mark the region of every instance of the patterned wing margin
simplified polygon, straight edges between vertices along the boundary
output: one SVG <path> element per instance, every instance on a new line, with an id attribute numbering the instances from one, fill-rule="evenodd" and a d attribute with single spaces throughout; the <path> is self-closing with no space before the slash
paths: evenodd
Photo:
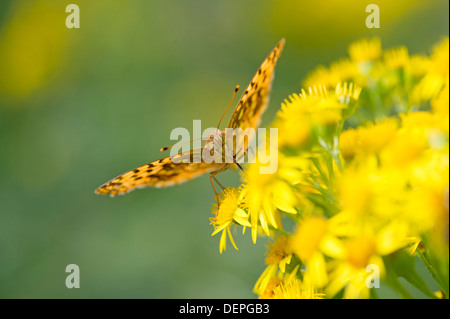
<path id="1" fill-rule="evenodd" d="M 228 126 L 230 128 L 242 128 L 244 131 L 248 128 L 252 128 L 256 130 L 259 125 L 262 115 L 266 109 L 269 101 L 269 96 L 274 75 L 274 68 L 286 41 L 282 38 L 261 65 L 247 87 L 235 109 L 230 119 Z"/>
<path id="2" fill-rule="evenodd" d="M 100 194 L 113 196 L 127 193 L 137 188 L 152 187 L 161 188 L 180 184 L 191 180 L 202 175 L 222 168 L 225 164 L 217 163 L 207 163 L 201 160 L 202 149 L 191 150 L 185 153 L 181 153 L 173 157 L 168 156 L 141 166 L 127 172 L 111 180 L 99 187 L 96 191 L 97 194 Z"/>

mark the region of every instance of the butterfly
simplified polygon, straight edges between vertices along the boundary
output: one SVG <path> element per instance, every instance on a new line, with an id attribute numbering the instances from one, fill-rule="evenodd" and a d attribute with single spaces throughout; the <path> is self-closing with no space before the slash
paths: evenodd
<path id="1" fill-rule="evenodd" d="M 112 179 L 96 189 L 96 193 L 113 196 L 121 194 L 125 194 L 137 188 L 152 187 L 158 188 L 171 186 L 183 183 L 205 174 L 209 172 L 211 184 L 216 195 L 217 195 L 212 179 L 222 186 L 214 176 L 236 164 L 242 169 L 237 162 L 233 163 L 220 163 L 216 162 L 208 163 L 202 159 L 202 153 L 207 144 L 203 148 L 190 150 L 173 156 L 168 156 L 146 164 L 131 170 Z M 232 114 L 227 127 L 235 129 L 240 127 L 243 131 L 249 128 L 257 129 L 261 120 L 261 117 L 268 105 L 270 92 L 274 76 L 274 71 L 276 64 L 285 44 L 285 40 L 281 39 L 260 66 L 242 95 Z M 215 138 L 214 134 L 206 143 L 210 142 Z M 238 85 L 234 93 L 236 93 L 239 87 Z M 218 134 L 224 133 L 218 130 Z"/>

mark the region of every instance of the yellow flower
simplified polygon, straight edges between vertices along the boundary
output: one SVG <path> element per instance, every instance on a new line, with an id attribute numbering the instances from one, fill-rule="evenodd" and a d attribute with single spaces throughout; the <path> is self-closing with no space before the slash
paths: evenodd
<path id="1" fill-rule="evenodd" d="M 420 157 L 428 146 L 429 146 L 426 131 L 420 128 L 408 127 L 404 127 L 399 129 L 396 135 L 390 143 L 383 150 L 381 154 L 381 161 L 383 166 L 388 167 L 395 167 L 404 169 L 408 169 L 410 164 L 416 159 Z"/>
<path id="2" fill-rule="evenodd" d="M 317 292 L 317 290 L 313 287 L 308 287 L 301 283 L 301 282 L 298 278 L 294 276 L 282 281 L 276 286 L 273 289 L 273 293 L 272 298 L 275 299 L 324 299 L 325 294 Z"/>
<path id="3" fill-rule="evenodd" d="M 310 87 L 307 92 L 303 89 L 300 94 L 293 94 L 289 96 L 289 100 L 286 100 L 282 103 L 281 110 L 278 114 L 274 125 L 278 127 L 279 131 L 279 147 L 302 147 L 311 142 L 311 138 L 314 129 L 321 131 L 320 126 L 335 126 L 343 117 L 343 110 L 355 103 L 359 96 L 361 89 L 351 84 L 343 83 L 338 83 L 334 90 L 327 90 L 324 86 Z"/>
<path id="4" fill-rule="evenodd" d="M 370 168 L 358 166 L 355 165 L 348 168 L 339 176 L 336 182 L 336 192 L 343 212 L 354 216 L 358 216 L 370 214 L 371 205 L 374 194 L 373 186 L 378 178 L 377 174 Z M 370 165 L 376 165 L 373 160 L 365 159 L 372 164 Z"/>
<path id="5" fill-rule="evenodd" d="M 325 66 L 320 66 L 309 74 L 306 78 L 303 83 L 304 87 L 312 87 L 322 85 L 323 87 L 328 89 L 333 88 L 340 82 L 354 82 L 361 86 L 365 86 L 365 80 L 362 76 L 355 62 L 348 59 L 342 59 L 332 63 L 329 68 L 323 67 Z"/>
<path id="6" fill-rule="evenodd" d="M 448 80 L 445 86 L 441 91 L 438 96 L 431 101 L 431 105 L 432 107 L 433 113 L 440 117 L 443 121 L 445 125 L 442 125 L 442 128 L 448 135 L 449 131 L 449 120 L 448 122 L 449 116 L 449 83 Z"/>
<path id="7" fill-rule="evenodd" d="M 300 165 L 295 162 L 290 163 L 283 160 L 283 155 L 279 153 L 279 161 L 278 170 L 272 174 L 262 174 L 260 169 L 266 165 L 262 164 L 257 157 L 256 163 L 250 163 L 244 176 L 245 184 L 242 195 L 246 205 L 252 230 L 252 241 L 256 243 L 258 226 L 260 226 L 263 232 L 267 235 L 271 234 L 270 228 L 279 229 L 283 229 L 280 217 L 280 212 L 288 214 L 297 214 L 297 207 L 302 207 L 302 196 L 296 193 L 292 186 L 298 183 L 302 177 L 299 171 L 299 167 L 289 167 L 290 164 Z"/>
<path id="8" fill-rule="evenodd" d="M 262 298 L 270 298 L 272 295 L 273 288 L 281 282 L 280 278 L 276 276 L 278 271 L 278 265 L 272 264 L 267 266 L 256 282 L 254 287 L 253 292 L 257 294 Z"/>
<path id="9" fill-rule="evenodd" d="M 357 101 L 361 92 L 361 88 L 357 85 L 355 85 L 351 82 L 338 82 L 335 88 L 335 93 L 340 103 L 349 104 Z"/>
<path id="10" fill-rule="evenodd" d="M 374 224 L 374 220 L 361 224 L 350 222 L 351 226 L 347 225 L 348 228 L 353 226 L 354 230 L 346 232 L 352 236 L 343 240 L 344 253 L 341 258 L 337 258 L 330 262 L 330 278 L 329 283 L 326 288 L 326 292 L 330 297 L 334 296 L 344 288 L 344 298 L 368 298 L 370 289 L 368 285 L 368 280 L 371 279 L 372 270 L 376 270 L 379 281 L 384 278 L 386 271 L 382 257 L 390 254 L 400 249 L 406 248 L 412 244 L 417 243 L 417 237 L 409 236 L 409 227 L 406 222 L 399 220 L 394 220 L 383 226 L 378 228 L 380 220 Z M 333 221 L 329 226 L 333 228 Z"/>
<path id="11" fill-rule="evenodd" d="M 355 268 L 365 267 L 368 263 L 371 257 L 375 252 L 375 242 L 370 238 L 364 236 L 360 236 L 362 237 L 352 239 L 347 242 L 346 241 L 347 262 Z"/>
<path id="12" fill-rule="evenodd" d="M 311 122 L 315 125 L 334 125 L 342 119 L 342 109 L 346 108 L 345 103 L 341 103 L 336 97 L 336 96 L 332 90 L 331 93 L 322 86 L 309 87 L 308 92 L 303 90 L 296 100 L 301 101 L 298 107 L 306 109 L 307 113 L 311 119 Z"/>
<path id="13" fill-rule="evenodd" d="M 427 142 L 430 146 L 434 145 L 433 141 L 436 137 L 436 135 L 443 135 L 444 133 L 448 133 L 448 123 L 449 117 L 444 114 L 439 114 L 428 112 L 422 111 L 417 112 L 413 112 L 406 114 L 400 114 L 403 130 L 412 131 L 417 132 L 417 135 L 421 130 Z M 448 100 L 447 103 L 448 106 Z"/>
<path id="14" fill-rule="evenodd" d="M 285 271 L 286 264 L 290 264 L 292 257 L 292 253 L 291 247 L 289 243 L 289 238 L 285 236 L 278 236 L 275 242 L 272 242 L 270 246 L 266 246 L 269 250 L 266 257 L 265 262 L 266 264 L 271 265 L 275 264 L 279 267 L 282 272 L 286 272 Z"/>
<path id="15" fill-rule="evenodd" d="M 361 143 L 361 148 L 363 152 L 371 154 L 380 152 L 395 136 L 397 132 L 398 123 L 396 119 L 387 119 L 383 121 L 375 124 L 370 124 L 366 127 L 359 128 L 360 139 Z"/>
<path id="16" fill-rule="evenodd" d="M 251 228 L 254 243 L 259 231 L 272 238 L 265 257 L 266 268 L 255 283 L 254 292 L 261 298 L 333 298 L 342 294 L 343 298 L 370 298 L 371 280 L 388 280 L 384 262 L 399 251 L 412 261 L 416 252 L 422 261 L 427 258 L 426 265 L 444 292 L 448 273 L 449 213 L 449 117 L 448 38 L 435 47 L 430 57 L 410 56 L 405 46 L 381 52 L 381 41 L 377 38 L 353 43 L 349 49 L 350 59 L 343 59 L 331 64 L 329 68 L 319 67 L 304 80 L 312 86 L 285 100 L 272 126 L 279 128 L 278 170 L 272 174 L 261 174 L 262 162 L 250 163 L 244 175 L 245 187 L 225 191 L 218 214 L 214 219 L 215 233 L 222 231 L 221 252 L 225 247 L 227 233 L 235 246 L 229 229 L 233 224 Z M 296 224 L 292 233 L 283 230 L 282 218 L 289 216 Z M 366 86 L 360 100 L 361 89 L 353 84 L 341 83 L 341 79 L 348 79 Z M 408 268 L 398 264 L 399 270 L 414 276 Z"/>
<path id="17" fill-rule="evenodd" d="M 305 218 L 301 223 L 296 232 L 291 239 L 290 243 L 294 252 L 306 266 L 306 270 L 304 274 L 304 282 L 313 287 L 321 288 L 325 286 L 328 281 L 327 268 L 325 260 L 324 253 L 330 256 L 337 256 L 341 254 L 341 248 L 338 240 L 328 233 L 328 223 L 326 218 L 315 216 L 311 216 Z"/>
<path id="18" fill-rule="evenodd" d="M 432 113 L 424 111 L 420 111 L 416 112 L 412 112 L 407 114 L 399 114 L 402 121 L 402 127 L 409 130 L 415 129 L 419 129 L 424 130 L 435 128 L 438 120 Z"/>
<path id="19" fill-rule="evenodd" d="M 449 80 L 449 39 L 445 38 L 441 43 L 434 47 L 430 60 L 428 71 L 418 84 L 416 85 L 411 93 L 411 101 L 414 103 L 421 103 L 437 96 L 443 87 Z"/>
<path id="20" fill-rule="evenodd" d="M 219 248 L 221 254 L 226 248 L 227 233 L 231 242 L 235 249 L 238 249 L 233 239 L 230 229 L 231 225 L 240 225 L 249 227 L 251 226 L 248 220 L 248 216 L 243 207 L 240 195 L 241 190 L 234 188 L 226 188 L 221 195 L 219 199 L 220 205 L 218 210 L 215 210 L 216 216 L 210 219 L 212 224 L 214 225 L 214 231 L 211 236 L 213 236 L 222 231 Z"/>
<path id="21" fill-rule="evenodd" d="M 443 78 L 448 77 L 449 73 L 449 38 L 445 38 L 438 44 L 434 48 L 431 57 L 432 64 L 431 68 L 431 72 L 442 77 Z"/>
<path id="22" fill-rule="evenodd" d="M 415 78 L 421 77 L 425 75 L 428 71 L 431 65 L 431 61 L 429 57 L 417 55 L 414 55 L 410 57 L 408 70 L 410 75 Z"/>
<path id="23" fill-rule="evenodd" d="M 272 242 L 270 246 L 266 246 L 269 250 L 266 257 L 265 262 L 268 265 L 257 281 L 254 288 L 254 292 L 260 295 L 264 294 L 267 289 L 267 287 L 271 282 L 279 269 L 284 274 L 287 264 L 290 264 L 292 257 L 292 250 L 289 244 L 290 239 L 285 236 L 278 236 L 275 242 Z"/>
<path id="24" fill-rule="evenodd" d="M 367 271 L 367 266 L 371 265 L 375 266 L 379 273 L 380 277 L 384 277 L 385 269 L 384 264 L 381 257 L 377 251 L 375 238 L 370 233 L 360 235 L 346 240 L 344 246 L 345 251 L 344 258 L 340 260 L 336 259 L 330 263 L 331 270 L 329 283 L 326 288 L 326 292 L 330 297 L 334 296 L 344 288 L 344 299 L 365 298 L 369 298 L 369 287 L 367 281 L 371 272 Z"/>
<path id="25" fill-rule="evenodd" d="M 330 232 L 334 233 L 341 238 L 344 243 L 345 250 L 338 255 L 336 255 L 336 259 L 344 259 L 354 267 L 358 268 L 367 265 L 366 261 L 374 254 L 383 255 L 388 255 L 417 241 L 418 237 L 410 222 L 406 216 L 401 214 L 402 212 L 395 214 L 387 214 L 391 219 L 383 218 L 382 214 L 369 216 L 360 216 L 356 218 L 344 212 L 340 212 L 329 220 L 329 224 Z M 354 254 L 356 248 L 361 250 Z M 361 240 L 360 244 L 357 240 Z"/>
<path id="26" fill-rule="evenodd" d="M 301 225 L 292 239 L 292 248 L 299 257 L 303 262 L 307 262 L 318 249 L 320 243 L 324 237 L 327 231 L 327 222 L 325 218 L 319 217 L 311 217 L 303 221 Z"/>
<path id="27" fill-rule="evenodd" d="M 367 282 L 371 277 L 372 272 L 369 269 L 376 269 L 379 281 L 383 279 L 386 271 L 383 260 L 383 256 L 389 255 L 398 250 L 405 249 L 412 244 L 417 243 L 418 237 L 411 235 L 412 230 L 407 219 L 402 218 L 398 215 L 388 214 L 390 218 L 380 218 L 380 215 L 374 215 L 370 216 L 366 215 L 356 218 L 344 212 L 340 212 L 330 219 L 328 225 L 331 232 L 335 233 L 341 237 L 342 249 L 342 254 L 336 255 L 333 260 L 329 262 L 329 283 L 325 289 L 328 296 L 332 297 L 344 289 L 344 298 L 368 298 L 370 289 Z"/>
<path id="28" fill-rule="evenodd" d="M 260 277 L 256 284 L 255 283 L 254 292 L 255 294 L 259 295 L 258 299 L 269 299 L 273 298 L 273 291 L 282 281 L 281 277 L 276 276 L 276 272 L 274 273 L 267 274 L 269 267 L 268 266 L 265 271 Z M 266 282 L 262 283 L 261 282 L 261 278 L 263 278 L 267 280 Z M 272 267 L 270 270 L 274 269 Z"/>
<path id="29" fill-rule="evenodd" d="M 303 86 L 306 87 L 311 87 L 321 85 L 326 88 L 333 87 L 339 80 L 336 76 L 332 74 L 330 70 L 326 67 L 322 65 L 321 65 L 311 72 L 310 72 L 306 78 L 303 82 Z"/>
<path id="30" fill-rule="evenodd" d="M 413 89 L 411 93 L 411 99 L 412 103 L 420 104 L 429 100 L 437 96 L 439 93 L 444 83 L 444 79 L 443 79 L 435 74 L 427 73 L 421 80 Z"/>
<path id="31" fill-rule="evenodd" d="M 344 158 L 351 158 L 357 155 L 372 155 L 379 152 L 390 142 L 397 132 L 397 120 L 393 119 L 388 119 L 374 124 L 370 124 L 367 126 L 361 126 L 355 129 L 351 128 L 345 131 L 343 131 L 339 137 L 339 148 L 341 153 Z"/>
<path id="32" fill-rule="evenodd" d="M 350 83 L 356 83 L 360 86 L 365 86 L 365 79 L 361 74 L 356 63 L 350 59 L 344 58 L 346 59 L 341 59 L 335 62 L 331 63 L 330 67 L 330 71 L 332 75 L 334 75 L 335 79 L 330 87 L 331 88 L 335 87 L 339 83 L 349 82 Z M 308 87 L 310 86 L 305 86 Z"/>
<path id="33" fill-rule="evenodd" d="M 396 69 L 408 67 L 410 62 L 409 57 L 408 50 L 407 48 L 402 46 L 403 47 L 395 48 L 391 49 L 384 52 L 384 62 L 387 68 L 389 69 L 396 70 Z"/>
<path id="34" fill-rule="evenodd" d="M 259 299 L 323 299 L 324 294 L 317 291 L 317 289 L 304 283 L 296 276 L 300 265 L 298 265 L 289 273 L 279 272 L 273 271 L 273 268 L 268 272 L 269 266 L 260 278 L 255 286 L 254 292 L 259 295 Z M 262 281 L 262 277 L 265 284 L 261 285 Z"/>
<path id="35" fill-rule="evenodd" d="M 350 45 L 348 50 L 350 56 L 353 61 L 357 62 L 361 62 L 372 61 L 376 60 L 381 57 L 382 51 L 381 40 L 378 38 L 373 38 L 371 39 L 363 39 L 355 42 Z"/>
<path id="36" fill-rule="evenodd" d="M 376 239 L 376 251 L 381 255 L 388 255 L 396 251 L 406 247 L 412 244 L 417 244 L 420 242 L 420 238 L 417 236 L 411 236 L 414 234 L 408 220 L 403 218 L 393 218 L 391 221 L 377 231 Z"/>
<path id="37" fill-rule="evenodd" d="M 284 112 L 280 114 L 278 118 L 275 121 L 273 126 L 278 128 L 279 138 L 279 148 L 296 146 L 296 147 L 304 145 L 308 143 L 311 135 L 311 124 L 308 118 L 306 113 L 302 110 L 296 109 L 298 110 Z"/>
<path id="38" fill-rule="evenodd" d="M 361 144 L 361 140 L 360 135 L 358 130 L 351 128 L 341 133 L 339 137 L 339 149 L 341 153 L 341 155 L 345 158 L 351 158 L 360 150 Z"/>
<path id="39" fill-rule="evenodd" d="M 441 242 L 448 241 L 448 178 L 443 178 L 440 180 L 431 180 L 427 183 L 421 185 L 408 194 L 407 201 L 405 205 L 405 217 L 410 222 L 411 226 L 415 228 L 417 233 L 421 233 L 423 234 L 429 231 L 433 232 L 439 237 Z"/>

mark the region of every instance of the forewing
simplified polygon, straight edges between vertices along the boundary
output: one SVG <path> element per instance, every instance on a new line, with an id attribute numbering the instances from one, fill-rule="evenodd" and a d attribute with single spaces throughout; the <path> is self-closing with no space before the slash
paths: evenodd
<path id="1" fill-rule="evenodd" d="M 215 163 L 207 163 L 201 160 L 203 148 L 189 151 L 185 153 L 179 154 L 173 157 L 168 156 L 141 166 L 127 172 L 113 179 L 99 187 L 96 191 L 97 194 L 101 194 L 114 196 L 120 194 L 125 194 L 137 188 L 152 187 L 158 188 L 172 186 L 186 182 L 206 173 L 212 172 L 223 167 L 225 164 Z"/>
<path id="2" fill-rule="evenodd" d="M 241 128 L 245 130 L 248 128 L 252 128 L 256 130 L 259 125 L 262 115 L 267 107 L 269 100 L 269 96 L 274 75 L 274 69 L 277 61 L 284 46 L 285 40 L 281 39 L 274 49 L 270 53 L 259 68 L 241 97 L 232 115 L 228 125 L 229 128 Z"/>

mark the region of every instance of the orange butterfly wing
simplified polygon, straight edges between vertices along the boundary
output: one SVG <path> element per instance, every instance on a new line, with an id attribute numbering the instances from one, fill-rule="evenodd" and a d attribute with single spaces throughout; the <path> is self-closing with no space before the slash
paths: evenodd
<path id="1" fill-rule="evenodd" d="M 281 39 L 259 68 L 241 97 L 230 119 L 228 126 L 230 128 L 242 128 L 244 131 L 248 128 L 252 128 L 256 130 L 259 125 L 262 115 L 266 109 L 269 101 L 269 96 L 274 75 L 274 70 L 278 59 L 283 49 L 285 43 L 285 39 Z"/>
<path id="2" fill-rule="evenodd" d="M 202 149 L 198 149 L 189 151 L 185 153 L 176 155 L 172 158 L 168 156 L 141 166 L 127 172 L 111 180 L 99 187 L 96 191 L 97 194 L 109 195 L 113 196 L 121 194 L 125 194 L 137 188 L 149 187 L 150 186 L 158 188 L 172 186 L 186 182 L 206 173 L 218 170 L 224 166 L 224 164 L 218 163 L 207 163 L 201 160 Z M 181 157 L 181 163 L 174 159 Z"/>

